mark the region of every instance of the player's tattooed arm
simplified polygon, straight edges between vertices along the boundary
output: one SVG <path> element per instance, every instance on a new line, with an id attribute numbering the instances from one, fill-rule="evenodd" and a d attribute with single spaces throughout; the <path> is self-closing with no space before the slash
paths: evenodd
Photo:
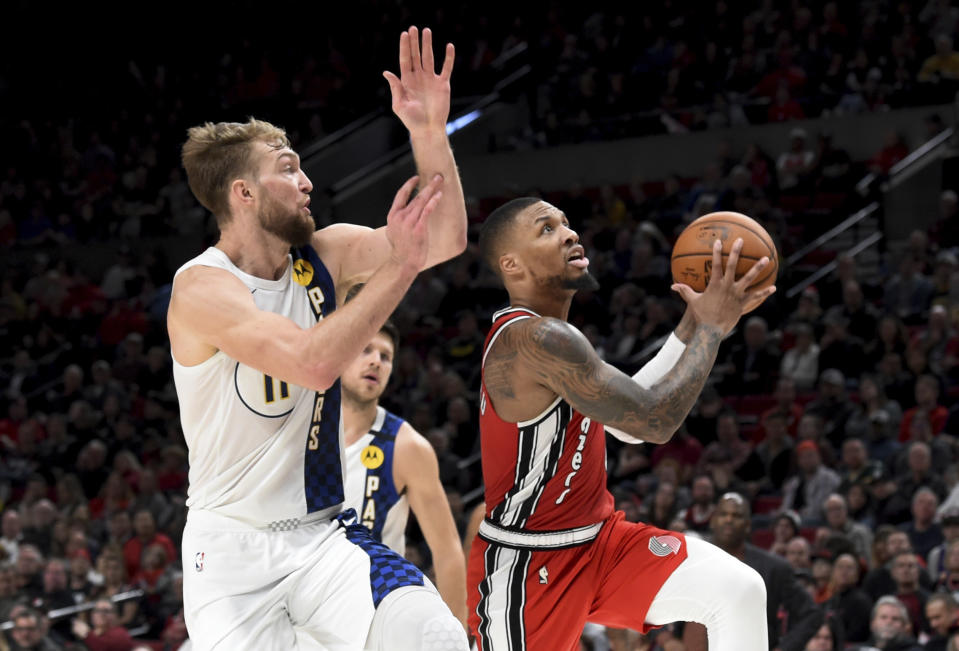
<path id="1" fill-rule="evenodd" d="M 499 399 L 516 400 L 514 381 L 514 373 L 515 365 L 518 354 L 510 336 L 512 328 L 507 328 L 502 331 L 496 346 L 490 352 L 484 366 L 484 382 L 487 392 L 494 401 Z"/>
<path id="2" fill-rule="evenodd" d="M 684 420 L 698 397 L 714 364 L 723 333 L 716 327 L 696 324 L 692 327 L 686 349 L 674 368 L 651 389 L 643 389 L 627 375 L 600 359 L 590 343 L 576 328 L 559 319 L 539 318 L 510 328 L 513 341 L 509 348 L 517 353 L 511 365 L 528 369 L 539 383 L 561 396 L 576 409 L 595 421 L 612 426 L 645 441 L 660 443 L 668 441 Z"/>

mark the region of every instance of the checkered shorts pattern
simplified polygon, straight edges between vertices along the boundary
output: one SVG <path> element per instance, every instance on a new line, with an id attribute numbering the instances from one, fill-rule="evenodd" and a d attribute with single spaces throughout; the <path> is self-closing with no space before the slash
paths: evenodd
<path id="1" fill-rule="evenodd" d="M 370 559 L 370 581 L 374 606 L 378 606 L 383 599 L 394 590 L 407 586 L 424 586 L 423 574 L 417 567 L 377 540 L 373 539 L 367 527 L 357 523 L 357 517 L 354 509 L 347 509 L 337 519 L 340 525 L 345 529 L 347 538 L 366 552 Z"/>

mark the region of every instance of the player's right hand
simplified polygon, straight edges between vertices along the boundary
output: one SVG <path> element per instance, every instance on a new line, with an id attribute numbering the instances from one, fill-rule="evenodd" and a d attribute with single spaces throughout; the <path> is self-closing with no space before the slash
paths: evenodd
<path id="1" fill-rule="evenodd" d="M 748 290 L 769 263 L 768 257 L 760 258 L 741 279 L 735 280 L 736 269 L 744 241 L 738 237 L 730 250 L 725 269 L 722 264 L 722 241 L 716 240 L 713 247 L 713 259 L 710 279 L 704 291 L 699 294 L 687 285 L 679 283 L 673 284 L 672 289 L 680 294 L 694 314 L 698 323 L 712 325 L 720 329 L 724 334 L 728 334 L 735 326 L 741 315 L 758 305 L 776 291 L 775 286 L 754 290 Z"/>
<path id="2" fill-rule="evenodd" d="M 443 182 L 442 176 L 438 174 L 423 188 L 411 202 L 410 197 L 419 179 L 417 175 L 408 180 L 399 190 L 395 196 L 391 209 L 387 217 L 386 235 L 391 245 L 391 260 L 398 265 L 410 267 L 418 271 L 425 267 L 429 246 L 428 218 L 435 208 L 442 195 L 441 187 Z"/>

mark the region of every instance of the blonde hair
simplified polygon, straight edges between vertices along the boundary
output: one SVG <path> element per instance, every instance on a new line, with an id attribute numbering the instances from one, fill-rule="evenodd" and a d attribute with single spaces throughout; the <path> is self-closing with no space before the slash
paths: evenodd
<path id="1" fill-rule="evenodd" d="M 181 160 L 186 173 L 189 186 L 199 202 L 213 213 L 221 227 L 230 220 L 229 189 L 232 181 L 245 175 L 252 175 L 255 180 L 257 171 L 252 158 L 253 144 L 259 141 L 277 149 L 289 147 L 290 143 L 284 130 L 268 122 L 251 118 L 245 123 L 228 122 L 208 123 L 188 129 L 188 138 L 182 147 Z"/>

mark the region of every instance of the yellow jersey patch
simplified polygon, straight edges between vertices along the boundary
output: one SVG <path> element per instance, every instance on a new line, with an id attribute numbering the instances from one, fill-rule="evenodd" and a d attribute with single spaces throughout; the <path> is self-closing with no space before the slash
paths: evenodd
<path id="1" fill-rule="evenodd" d="M 386 459 L 382 449 L 374 445 L 369 445 L 362 450 L 361 455 L 361 461 L 364 467 L 372 470 L 380 467 Z"/>
<path id="2" fill-rule="evenodd" d="M 293 279 L 302 286 L 308 286 L 313 278 L 314 271 L 312 266 L 306 259 L 299 259 L 294 262 L 293 269 Z"/>

